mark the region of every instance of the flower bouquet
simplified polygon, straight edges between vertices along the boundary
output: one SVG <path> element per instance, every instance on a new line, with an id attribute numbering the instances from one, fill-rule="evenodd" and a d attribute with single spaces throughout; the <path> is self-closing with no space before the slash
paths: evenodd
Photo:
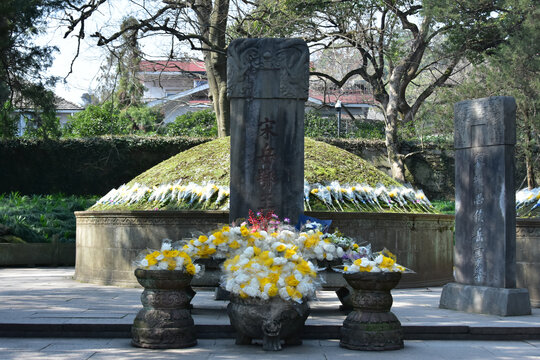
<path id="1" fill-rule="evenodd" d="M 287 219 L 281 222 L 275 213 L 250 212 L 248 220 L 236 226 L 226 225 L 206 235 L 200 235 L 186 241 L 181 250 L 193 258 L 205 258 L 224 259 L 222 282 L 221 286 L 231 294 L 231 301 L 228 307 L 228 311 L 231 321 L 237 332 L 237 344 L 250 344 L 253 338 L 262 338 L 264 350 L 281 350 L 280 339 L 284 339 L 288 344 L 300 342 L 299 335 L 309 312 L 307 301 L 314 296 L 319 284 L 316 272 L 320 270 L 311 260 L 340 258 L 344 251 L 323 237 L 323 233 L 316 229 L 298 231 L 289 224 Z"/>

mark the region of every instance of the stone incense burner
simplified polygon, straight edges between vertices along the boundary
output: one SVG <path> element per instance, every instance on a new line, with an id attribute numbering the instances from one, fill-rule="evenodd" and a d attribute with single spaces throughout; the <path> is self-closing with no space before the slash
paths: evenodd
<path id="1" fill-rule="evenodd" d="M 310 312 L 310 308 L 305 300 L 301 303 L 286 301 L 278 297 L 267 300 L 256 298 L 243 298 L 231 293 L 231 298 L 227 310 L 231 324 L 236 329 L 236 345 L 250 345 L 253 339 L 262 339 L 263 343 L 263 350 L 272 351 L 281 350 L 281 340 L 284 340 L 286 345 L 300 345 L 302 342 L 300 336 L 302 332 L 304 324 Z"/>

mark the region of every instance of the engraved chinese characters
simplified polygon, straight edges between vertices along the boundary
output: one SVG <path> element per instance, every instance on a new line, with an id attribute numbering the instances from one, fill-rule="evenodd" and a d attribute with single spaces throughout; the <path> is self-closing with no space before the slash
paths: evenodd
<path id="1" fill-rule="evenodd" d="M 484 99 L 457 103 L 455 107 L 456 189 L 456 245 L 455 249 L 456 281 L 465 284 L 509 288 L 515 287 L 515 205 L 513 163 L 515 132 L 511 116 L 506 116 L 515 106 L 514 98 L 500 97 Z"/>
<path id="2" fill-rule="evenodd" d="M 304 146 L 303 135 L 304 102 L 308 96 L 309 55 L 306 43 L 298 39 L 237 39 L 230 44 L 228 52 L 228 93 L 231 103 L 231 174 L 230 217 L 231 221 L 248 216 L 248 210 L 272 210 L 281 217 L 289 217 L 294 222 L 302 211 Z"/>
<path id="3" fill-rule="evenodd" d="M 515 100 L 510 97 L 492 97 L 457 103 L 455 107 L 455 167 L 456 201 L 454 265 L 456 282 L 445 285 L 441 294 L 440 307 L 457 310 L 500 315 L 521 315 L 530 313 L 529 295 L 526 289 L 516 289 L 516 223 L 514 177 L 514 148 L 516 140 L 515 125 Z"/>

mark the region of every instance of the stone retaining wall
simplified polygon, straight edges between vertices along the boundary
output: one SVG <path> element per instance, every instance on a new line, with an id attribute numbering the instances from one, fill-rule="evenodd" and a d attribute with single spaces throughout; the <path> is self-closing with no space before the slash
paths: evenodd
<path id="1" fill-rule="evenodd" d="M 129 286 L 137 286 L 133 271 L 132 262 L 140 251 L 146 248 L 159 248 L 163 238 L 178 240 L 201 232 L 205 233 L 228 221 L 228 212 L 176 211 L 88 212 L 75 212 L 77 219 L 77 252 L 75 277 L 79 281 L 110 285 Z M 452 280 L 453 252 L 453 216 L 442 215 L 405 214 L 307 212 L 306 215 L 322 219 L 333 219 L 333 227 L 358 240 L 370 242 L 376 251 L 386 247 L 397 255 L 399 263 L 416 271 L 416 274 L 406 274 L 401 283 L 402 287 L 440 286 Z M 204 276 L 194 280 L 194 286 L 216 286 L 219 281 L 219 271 L 210 263 Z M 341 275 L 331 271 L 325 273 L 326 281 L 325 288 L 335 289 L 345 284 Z"/>
<path id="2" fill-rule="evenodd" d="M 517 288 L 528 288 L 532 307 L 540 307 L 540 219 L 518 219 L 516 231 L 516 252 L 517 274 Z"/>
<path id="3" fill-rule="evenodd" d="M 8 244 L 0 243 L 0 266 L 36 266 L 40 265 L 49 266 L 71 266 L 75 265 L 75 244 L 71 243 L 37 243 L 15 244 Z"/>

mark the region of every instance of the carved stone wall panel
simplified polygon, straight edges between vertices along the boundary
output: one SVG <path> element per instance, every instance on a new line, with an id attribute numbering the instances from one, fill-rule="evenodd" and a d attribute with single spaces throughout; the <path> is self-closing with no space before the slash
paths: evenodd
<path id="1" fill-rule="evenodd" d="M 455 131 L 455 149 L 496 145 L 514 145 L 516 142 L 515 121 L 514 123 L 516 104 L 514 98 L 501 96 L 458 102 L 454 107 Z"/>
<path id="2" fill-rule="evenodd" d="M 228 83 L 227 93 L 229 98 L 263 98 L 280 99 L 284 98 L 295 99 L 308 99 L 309 53 L 306 43 L 299 39 L 237 39 L 229 44 L 227 69 Z"/>

